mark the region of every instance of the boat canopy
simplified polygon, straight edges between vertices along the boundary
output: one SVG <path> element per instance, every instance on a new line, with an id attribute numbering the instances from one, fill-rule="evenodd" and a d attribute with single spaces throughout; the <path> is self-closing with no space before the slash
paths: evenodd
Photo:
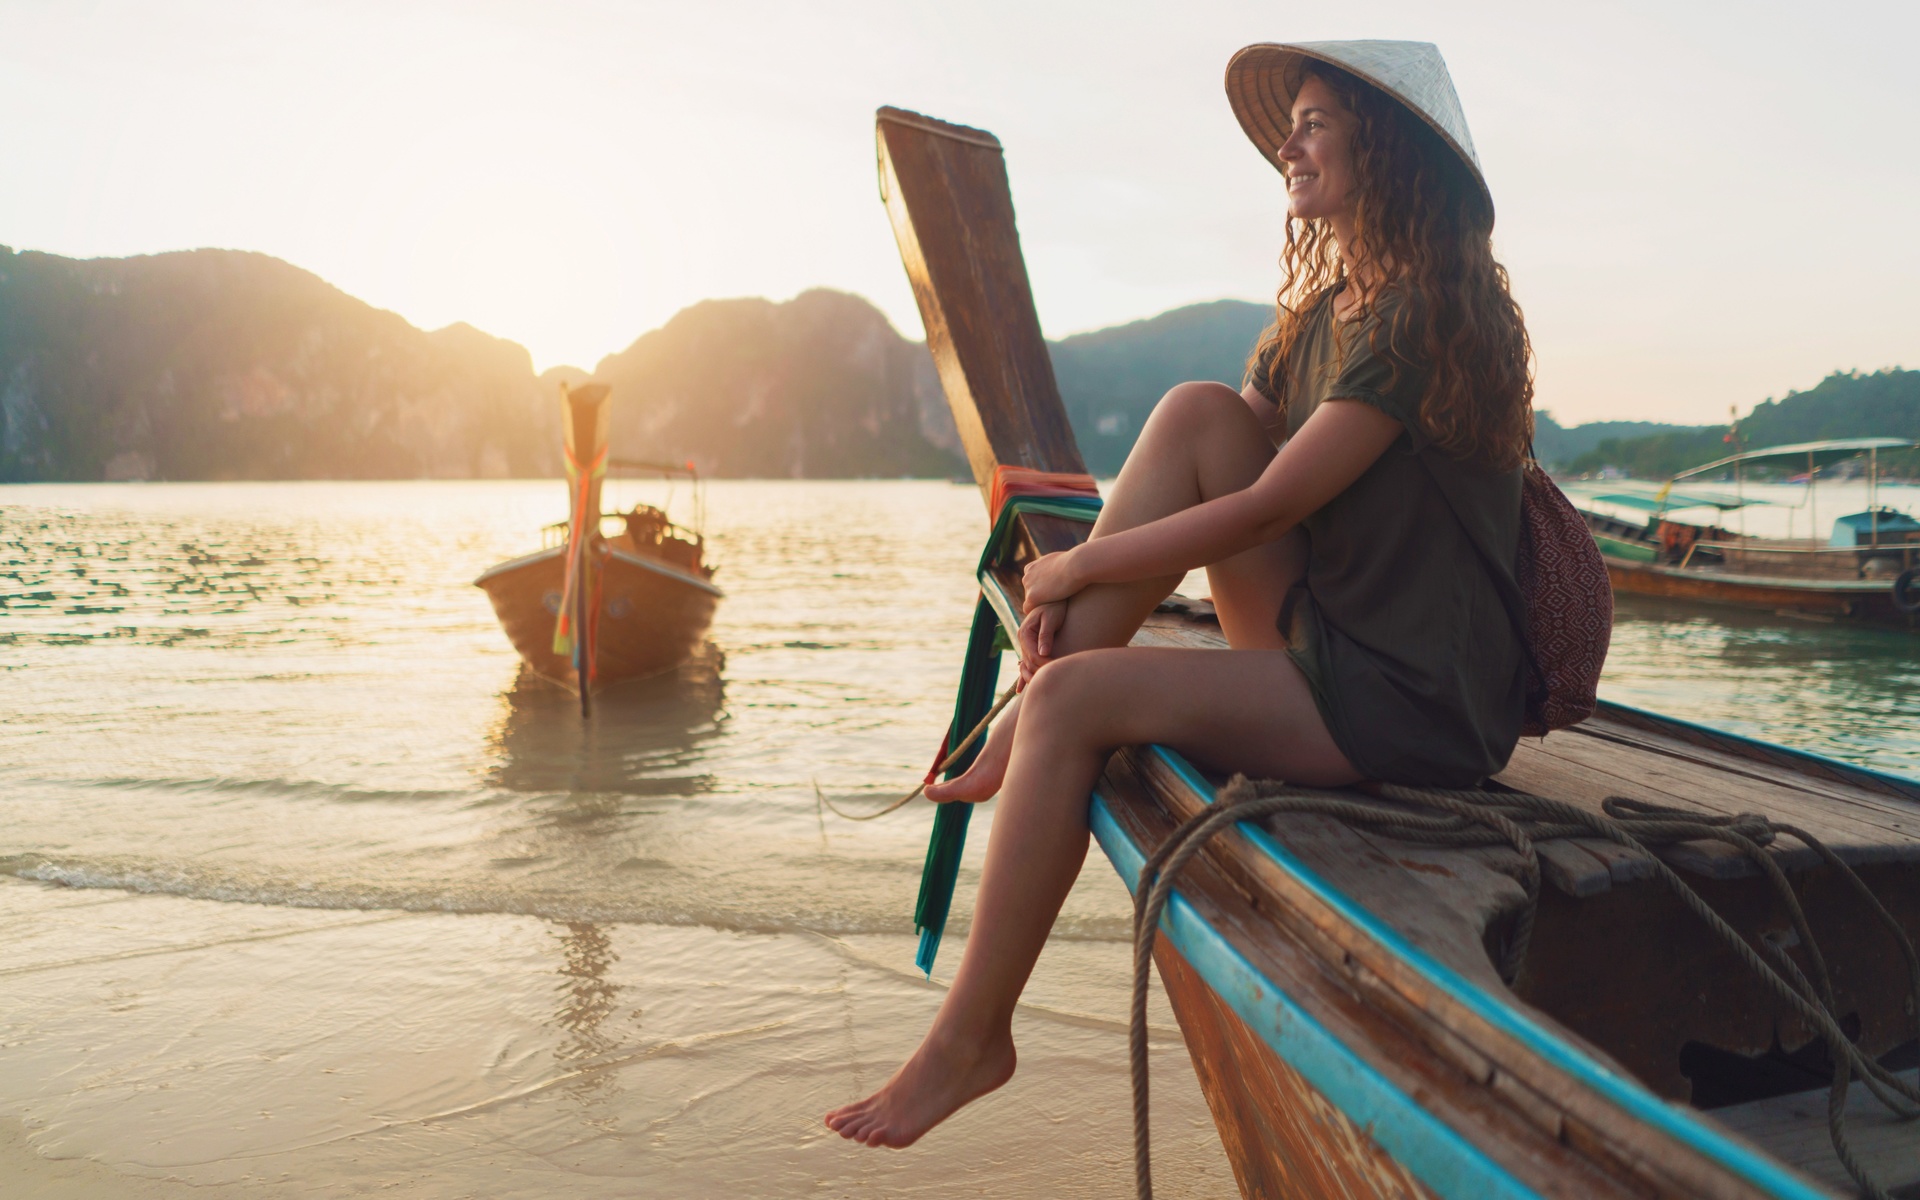
<path id="1" fill-rule="evenodd" d="M 1806 459 L 1816 463 L 1850 458 L 1863 453 L 1919 447 L 1920 442 L 1897 438 L 1849 438 L 1780 445 L 1745 452 L 1727 457 L 1681 472 L 1672 478 L 1676 481 L 1738 463 L 1751 462 L 1777 458 Z"/>
<path id="2" fill-rule="evenodd" d="M 1592 497 L 1593 501 L 1610 503 L 1649 512 L 1705 507 L 1728 511 L 1748 506 L 1768 504 L 1768 501 L 1723 493 L 1690 490 L 1685 492 L 1676 492 L 1664 487 L 1651 493 L 1627 492 L 1603 494 Z"/>

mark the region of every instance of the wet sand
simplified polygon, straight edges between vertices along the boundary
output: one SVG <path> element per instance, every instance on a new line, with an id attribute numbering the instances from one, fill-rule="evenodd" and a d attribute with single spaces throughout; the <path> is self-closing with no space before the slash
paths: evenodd
<path id="1" fill-rule="evenodd" d="M 7 996 L 0 1169 L 11 1195 L 38 1197 L 286 1196 L 373 1193 L 440 1197 L 910 1195 L 1108 1196 L 1130 1189 L 1122 947 L 1110 942 L 1060 942 L 1048 951 L 1017 1023 L 1022 1069 L 1008 1087 L 968 1109 L 906 1153 L 849 1146 L 817 1123 L 821 1111 L 878 1085 L 914 1044 L 940 999 L 941 987 L 889 965 L 911 958 L 906 937 L 728 933 L 697 927 L 567 924 L 519 916 L 318 911 L 78 890 L 0 879 L 0 911 L 14 949 L 0 975 Z M 1169 1196 L 1232 1196 L 1233 1183 L 1169 1012 L 1156 997 L 1153 1059 L 1161 1189 Z"/>

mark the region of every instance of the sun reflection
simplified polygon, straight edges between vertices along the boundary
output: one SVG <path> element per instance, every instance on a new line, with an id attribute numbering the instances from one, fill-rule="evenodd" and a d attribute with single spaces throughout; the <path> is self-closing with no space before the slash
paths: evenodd
<path id="1" fill-rule="evenodd" d="M 556 1062 L 563 1071 L 576 1072 L 567 1083 L 565 1091 L 585 1107 L 597 1110 L 582 1117 L 586 1124 L 612 1132 L 618 1126 L 612 1103 L 622 1094 L 616 1070 L 597 1069 L 622 1043 L 602 1029 L 619 1008 L 622 987 L 606 978 L 609 968 L 620 959 L 603 927 L 593 923 L 567 923 L 565 934 L 558 935 L 563 957 L 558 973 L 564 978 L 558 986 L 560 1004 L 553 1021 L 569 1036 L 553 1049 Z M 637 1025 L 642 1009 L 634 1008 L 628 1018 Z"/>

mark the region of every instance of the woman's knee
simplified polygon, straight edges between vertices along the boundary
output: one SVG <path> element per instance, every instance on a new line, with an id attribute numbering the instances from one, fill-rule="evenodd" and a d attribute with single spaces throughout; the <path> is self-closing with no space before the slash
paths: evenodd
<path id="1" fill-rule="evenodd" d="M 1218 382 L 1192 381 L 1179 384 L 1166 392 L 1151 412 L 1146 427 L 1188 438 L 1207 430 L 1257 425 L 1245 400 L 1238 392 Z"/>
<path id="2" fill-rule="evenodd" d="M 1101 726 L 1107 710 L 1118 698 L 1111 686 L 1112 656 L 1120 652 L 1113 649 L 1090 649 L 1053 660 L 1042 666 L 1029 682 L 1023 694 L 1021 728 L 1044 728 L 1055 735 L 1072 730 L 1091 730 Z"/>

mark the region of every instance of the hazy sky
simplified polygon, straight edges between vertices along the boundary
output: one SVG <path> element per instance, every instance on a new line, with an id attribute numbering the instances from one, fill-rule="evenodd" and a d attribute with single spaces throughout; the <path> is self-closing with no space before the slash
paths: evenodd
<path id="1" fill-rule="evenodd" d="M 1055 337 L 1213 298 L 1273 295 L 1284 192 L 1233 122 L 1220 82 L 1231 51 L 1250 41 L 1390 37 L 1437 41 L 1448 59 L 1500 210 L 1496 236 L 1539 352 L 1539 404 L 1567 421 L 1622 417 L 1708 422 L 1839 370 L 1920 363 L 1920 3 L 1352 3 L 791 3 L 179 2 L 131 4 L 0 0 L 0 244 L 83 257 L 214 246 L 264 250 L 429 329 L 460 319 L 529 346 L 538 365 L 591 364 L 698 299 L 839 287 L 871 297 L 909 337 L 921 333 L 874 181 L 872 111 L 889 103 L 992 129 L 1005 143 L 1029 266 L 1046 332 Z"/>

